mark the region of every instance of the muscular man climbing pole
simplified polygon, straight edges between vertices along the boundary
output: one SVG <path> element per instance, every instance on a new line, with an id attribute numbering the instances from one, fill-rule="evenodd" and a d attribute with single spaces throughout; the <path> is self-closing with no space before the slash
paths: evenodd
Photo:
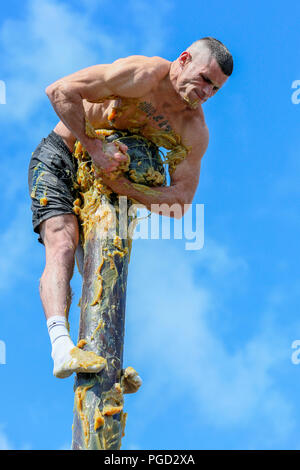
<path id="1" fill-rule="evenodd" d="M 29 168 L 29 187 L 32 201 L 33 227 L 46 249 L 46 266 L 40 280 L 40 293 L 51 342 L 55 376 L 63 378 L 75 372 L 100 372 L 106 363 L 92 352 L 80 351 L 81 355 L 70 338 L 67 319 L 71 301 L 70 281 L 73 274 L 75 253 L 79 239 L 78 218 L 74 212 L 76 164 L 73 154 L 76 139 L 85 147 L 98 171 L 95 175 L 116 193 L 138 201 L 149 209 L 157 211 L 157 205 L 161 205 L 160 213 L 166 216 L 162 208 L 177 204 L 181 216 L 192 201 L 199 181 L 201 160 L 206 150 L 209 138 L 202 105 L 222 87 L 232 72 L 233 66 L 232 56 L 224 45 L 214 38 L 203 38 L 192 44 L 173 62 L 157 57 L 133 56 L 117 60 L 111 64 L 95 65 L 60 79 L 46 88 L 46 92 L 60 120 L 48 137 L 42 140 L 32 155 Z M 168 161 L 171 185 L 147 189 L 142 185 L 136 184 L 122 174 L 112 178 L 128 158 L 126 145 L 105 142 L 95 137 L 95 129 L 120 130 L 138 133 L 156 146 L 170 150 Z"/>

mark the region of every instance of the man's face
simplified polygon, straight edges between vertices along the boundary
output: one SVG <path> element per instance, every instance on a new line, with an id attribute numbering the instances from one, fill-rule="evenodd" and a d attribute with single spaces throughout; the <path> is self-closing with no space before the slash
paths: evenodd
<path id="1" fill-rule="evenodd" d="M 203 51 L 199 54 L 192 57 L 190 53 L 186 51 L 181 54 L 178 59 L 180 70 L 177 80 L 177 91 L 190 108 L 194 109 L 211 97 L 215 95 L 218 90 L 222 87 L 228 78 L 222 71 L 216 61 L 207 49 L 203 47 Z"/>

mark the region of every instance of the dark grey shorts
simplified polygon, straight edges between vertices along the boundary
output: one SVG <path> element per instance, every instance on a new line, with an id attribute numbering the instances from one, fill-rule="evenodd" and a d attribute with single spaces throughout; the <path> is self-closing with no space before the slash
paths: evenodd
<path id="1" fill-rule="evenodd" d="M 41 222 L 54 216 L 70 213 L 73 213 L 73 202 L 77 197 L 77 193 L 73 186 L 76 180 L 77 162 L 68 148 L 60 136 L 53 131 L 47 137 L 43 139 L 33 153 L 30 161 L 28 173 L 28 180 L 29 190 L 32 202 L 32 221 L 34 231 L 39 234 L 39 226 Z M 43 242 L 40 235 L 38 239 L 42 244 Z"/>

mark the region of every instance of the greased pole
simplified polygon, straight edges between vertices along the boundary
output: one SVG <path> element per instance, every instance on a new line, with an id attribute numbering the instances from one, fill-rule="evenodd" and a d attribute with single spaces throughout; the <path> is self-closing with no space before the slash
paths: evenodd
<path id="1" fill-rule="evenodd" d="M 77 186 L 80 190 L 81 198 L 75 201 L 74 208 L 81 222 L 82 231 L 81 235 L 83 250 L 83 282 L 78 346 L 88 351 L 92 351 L 106 360 L 106 368 L 97 374 L 77 374 L 74 387 L 75 394 L 72 450 L 113 450 L 120 449 L 127 416 L 123 409 L 124 401 L 123 394 L 136 392 L 141 383 L 136 371 L 131 367 L 122 370 L 125 317 L 125 310 L 128 266 L 130 255 L 134 220 L 135 216 L 129 216 L 129 209 L 132 203 L 124 197 L 117 195 L 95 180 L 90 157 L 79 142 L 75 145 L 74 156 L 78 159 Z M 144 138 L 138 135 L 112 135 L 111 131 L 103 130 L 106 139 L 116 138 L 127 145 L 131 164 L 124 170 L 142 191 L 150 190 L 149 186 L 159 186 L 165 184 L 165 172 L 159 155 L 155 147 Z M 98 129 L 94 134 L 99 136 L 102 131 Z"/>
<path id="2" fill-rule="evenodd" d="M 88 449 L 93 450 L 120 449 L 122 436 L 124 432 L 126 414 L 123 410 L 124 401 L 121 377 L 123 354 L 127 278 L 131 244 L 131 240 L 127 238 L 122 239 L 117 235 L 113 235 L 115 227 L 118 233 L 120 212 L 118 196 L 112 199 L 102 194 L 99 209 L 99 221 L 95 220 L 89 231 L 84 247 L 83 282 L 79 334 L 79 345 L 85 350 L 92 351 L 106 359 L 106 368 L 97 374 L 77 374 L 74 388 L 75 396 L 72 449 Z"/>

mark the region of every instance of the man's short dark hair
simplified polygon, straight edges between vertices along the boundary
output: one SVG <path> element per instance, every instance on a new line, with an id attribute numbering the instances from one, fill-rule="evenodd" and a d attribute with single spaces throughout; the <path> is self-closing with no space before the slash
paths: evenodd
<path id="1" fill-rule="evenodd" d="M 198 46 L 204 43 L 212 55 L 215 59 L 222 71 L 226 76 L 231 76 L 233 69 L 233 59 L 231 54 L 224 44 L 220 41 L 212 37 L 204 37 L 193 43 L 188 49 L 193 49 Z"/>

